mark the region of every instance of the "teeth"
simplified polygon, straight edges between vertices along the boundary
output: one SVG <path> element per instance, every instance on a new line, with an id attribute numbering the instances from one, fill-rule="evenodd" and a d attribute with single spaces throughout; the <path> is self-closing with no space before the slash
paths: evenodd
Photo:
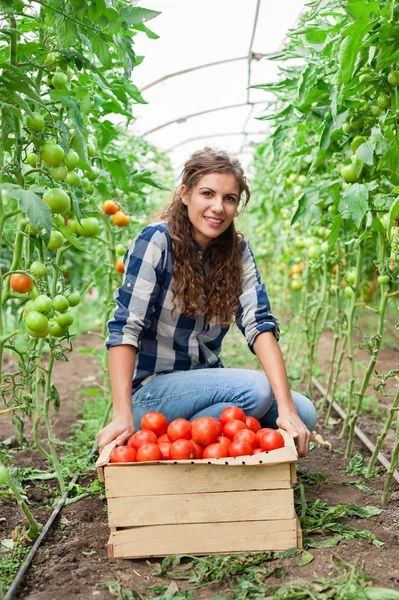
<path id="1" fill-rule="evenodd" d="M 205 218 L 205 219 L 213 223 L 221 223 L 222 221 L 223 220 L 218 220 L 206 217 Z"/>

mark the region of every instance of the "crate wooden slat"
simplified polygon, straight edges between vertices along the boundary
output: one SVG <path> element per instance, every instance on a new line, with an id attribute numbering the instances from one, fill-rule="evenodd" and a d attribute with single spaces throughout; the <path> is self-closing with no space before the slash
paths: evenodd
<path id="1" fill-rule="evenodd" d="M 297 546 L 297 523 L 295 518 L 282 520 L 264 521 L 248 521 L 233 523 L 212 523 L 148 526 L 128 528 L 111 532 L 109 541 L 110 557 L 115 558 L 132 558 L 132 548 L 135 558 L 155 557 L 166 556 L 172 554 L 197 554 L 195 555 L 218 553 L 280 551 Z"/>
<path id="2" fill-rule="evenodd" d="M 259 491 L 255 494 L 251 491 L 241 492 L 229 492 L 174 495 L 135 497 L 131 497 L 127 503 L 125 497 L 108 499 L 108 518 L 110 527 L 123 527 L 151 525 L 217 522 L 276 520 L 277 519 L 294 519 L 295 515 L 292 490 L 287 490 Z M 162 508 L 160 511 L 160 501 Z"/>

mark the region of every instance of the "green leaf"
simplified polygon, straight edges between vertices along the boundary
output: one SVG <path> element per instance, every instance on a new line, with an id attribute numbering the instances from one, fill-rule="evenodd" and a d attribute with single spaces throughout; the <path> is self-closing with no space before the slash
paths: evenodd
<path id="1" fill-rule="evenodd" d="M 392 589 L 377 587 L 369 588 L 365 587 L 363 590 L 368 600 L 399 600 L 399 592 Z"/>
<path id="2" fill-rule="evenodd" d="M 115 183 L 115 185 L 127 193 L 129 190 L 126 166 L 122 161 L 118 160 L 104 160 L 105 166 L 110 173 Z"/>
<path id="3" fill-rule="evenodd" d="M 20 210 L 25 213 L 26 213 L 30 221 L 35 227 L 40 228 L 44 227 L 49 235 L 53 224 L 52 223 L 51 211 L 48 205 L 35 193 L 29 190 L 24 190 L 22 187 L 15 184 L 5 183 L 0 183 L 0 189 L 6 190 L 12 198 L 18 201 Z"/>
<path id="4" fill-rule="evenodd" d="M 388 149 L 381 159 L 378 166 L 379 170 L 389 170 L 398 175 L 399 175 L 399 144 L 398 135 L 395 135 L 389 144 Z"/>
<path id="5" fill-rule="evenodd" d="M 392 229 L 396 217 L 399 216 L 399 198 L 397 198 L 394 202 L 390 208 L 389 215 L 389 222 L 387 230 L 387 234 L 390 239 L 391 235 Z"/>
<path id="6" fill-rule="evenodd" d="M 328 253 L 331 253 L 335 247 L 336 243 L 337 240 L 339 235 L 342 218 L 342 215 L 338 214 L 334 217 L 333 223 L 330 229 L 330 232 L 327 239 L 328 245 Z"/>
<path id="7" fill-rule="evenodd" d="M 368 203 L 369 192 L 366 185 L 354 183 L 343 192 L 342 199 L 354 222 L 358 228 L 359 228 L 368 209 L 369 208 Z"/>
<path id="8" fill-rule="evenodd" d="M 146 100 L 142 97 L 141 93 L 139 90 L 133 83 L 129 82 L 124 85 L 124 88 L 131 98 L 135 100 L 137 103 L 144 104 L 148 104 Z"/>
<path id="9" fill-rule="evenodd" d="M 370 141 L 367 141 L 359 146 L 356 151 L 356 155 L 358 156 L 361 161 L 368 165 L 373 165 L 373 157 L 375 149 L 375 145 Z"/>
<path id="10" fill-rule="evenodd" d="M 73 47 L 76 42 L 78 38 L 76 27 L 74 22 L 70 19 L 66 18 L 62 15 L 57 14 L 56 19 L 56 25 L 55 29 L 59 45 L 63 48 L 68 48 Z"/>
<path id="11" fill-rule="evenodd" d="M 300 561 L 298 562 L 296 566 L 305 566 L 311 562 L 313 561 L 314 557 L 310 552 L 304 551 L 303 550 L 302 555 Z"/>
<path id="12" fill-rule="evenodd" d="M 84 252 L 88 250 L 82 245 L 78 239 L 67 226 L 63 225 L 58 225 L 57 228 L 63 235 L 71 245 L 72 245 L 79 250 Z"/>
<path id="13" fill-rule="evenodd" d="M 170 191 L 170 188 L 164 185 L 156 179 L 150 171 L 144 171 L 133 175 L 132 180 L 150 185 L 161 190 Z"/>
<path id="14" fill-rule="evenodd" d="M 129 27 L 133 25 L 137 25 L 149 20 L 151 20 L 161 14 L 161 12 L 151 10 L 143 8 L 135 7 L 123 7 L 120 11 L 120 17 L 126 21 Z"/>
<path id="15" fill-rule="evenodd" d="M 148 38 L 153 39 L 159 39 L 160 36 L 158 35 L 147 27 L 142 23 L 141 24 L 135 25 L 134 24 L 133 29 L 140 31 L 146 34 Z"/>
<path id="16" fill-rule="evenodd" d="M 110 69 L 112 65 L 111 53 L 105 40 L 99 35 L 94 34 L 90 36 L 92 46 L 93 50 L 102 64 L 106 69 Z"/>

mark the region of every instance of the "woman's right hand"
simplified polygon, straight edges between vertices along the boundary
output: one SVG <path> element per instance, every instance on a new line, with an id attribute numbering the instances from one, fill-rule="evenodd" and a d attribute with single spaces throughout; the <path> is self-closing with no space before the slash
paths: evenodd
<path id="1" fill-rule="evenodd" d="M 133 420 L 124 418 L 114 418 L 109 424 L 98 432 L 97 439 L 99 447 L 100 454 L 105 445 L 115 440 L 118 447 L 119 446 L 123 445 L 134 432 Z"/>

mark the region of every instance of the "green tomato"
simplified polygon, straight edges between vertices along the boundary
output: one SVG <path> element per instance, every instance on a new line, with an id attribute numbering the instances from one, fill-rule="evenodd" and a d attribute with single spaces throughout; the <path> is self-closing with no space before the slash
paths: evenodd
<path id="1" fill-rule="evenodd" d="M 83 183 L 85 188 L 88 193 L 92 193 L 94 190 L 94 184 L 85 177 L 83 179 Z"/>
<path id="2" fill-rule="evenodd" d="M 35 305 L 35 301 L 34 300 L 30 300 L 25 304 L 24 309 L 24 313 L 27 314 L 35 310 L 37 310 Z"/>
<path id="3" fill-rule="evenodd" d="M 363 118 L 352 118 L 350 122 L 351 125 L 353 129 L 354 130 L 356 131 L 362 128 L 363 126 L 364 121 Z"/>
<path id="4" fill-rule="evenodd" d="M 68 312 L 66 312 L 61 314 L 56 317 L 56 321 L 59 326 L 63 328 L 69 327 L 73 323 L 74 319 L 73 315 Z"/>
<path id="5" fill-rule="evenodd" d="M 67 299 L 69 303 L 70 306 L 73 307 L 77 306 L 80 302 L 81 301 L 81 297 L 79 291 L 75 290 L 77 291 L 75 291 L 68 295 Z"/>
<path id="6" fill-rule="evenodd" d="M 37 155 L 34 153 L 29 153 L 26 158 L 26 164 L 27 164 L 33 168 L 36 168 L 37 164 Z"/>
<path id="7" fill-rule="evenodd" d="M 385 95 L 384 93 L 379 95 L 377 100 L 377 104 L 380 108 L 384 109 L 389 107 L 391 103 L 390 97 L 386 94 Z"/>
<path id="8" fill-rule="evenodd" d="M 68 333 L 68 328 L 61 327 L 58 323 L 55 323 L 51 325 L 50 330 L 50 334 L 55 337 L 59 338 L 61 337 L 65 337 Z"/>
<path id="9" fill-rule="evenodd" d="M 79 157 L 78 153 L 71 149 L 64 157 L 63 161 L 66 167 L 71 171 L 77 167 L 79 161 Z"/>
<path id="10" fill-rule="evenodd" d="M 321 247 L 318 245 L 313 245 L 308 248 L 308 254 L 309 258 L 313 259 L 317 259 L 320 256 L 321 252 Z"/>
<path id="11" fill-rule="evenodd" d="M 60 146 L 53 142 L 45 142 L 41 148 L 41 157 L 44 162 L 51 167 L 52 166 L 56 166 L 60 164 L 64 157 L 64 151 Z"/>
<path id="12" fill-rule="evenodd" d="M 355 283 L 356 277 L 356 270 L 352 269 L 346 273 L 346 280 L 349 285 L 353 285 Z"/>
<path id="13" fill-rule="evenodd" d="M 328 206 L 328 209 L 327 209 L 330 214 L 337 214 L 338 212 L 338 211 L 337 207 L 333 204 L 332 204 Z"/>
<path id="14" fill-rule="evenodd" d="M 45 295 L 40 295 L 34 300 L 35 308 L 36 310 L 41 313 L 47 313 L 51 311 L 53 307 L 53 303 L 51 299 L 51 298 Z"/>
<path id="15" fill-rule="evenodd" d="M 71 205 L 70 197 L 68 195 L 65 191 L 59 188 L 52 188 L 44 193 L 43 198 L 44 202 L 48 205 L 53 213 L 60 214 L 64 214 L 70 211 Z"/>
<path id="16" fill-rule="evenodd" d="M 379 116 L 385 111 L 378 106 L 373 106 L 372 109 L 372 113 L 373 115 L 378 117 Z"/>
<path id="17" fill-rule="evenodd" d="M 365 137 L 361 136 L 357 136 L 352 140 L 351 145 L 351 149 L 353 154 L 355 154 L 357 149 L 364 143 L 367 141 Z"/>
<path id="18" fill-rule="evenodd" d="M 2 464 L 0 462 L 0 485 L 4 485 L 7 484 L 8 480 L 9 477 L 7 468 Z"/>
<path id="19" fill-rule="evenodd" d="M 78 224 L 77 220 L 73 219 L 69 219 L 68 222 L 67 226 L 71 231 L 72 233 L 77 234 L 78 234 Z"/>
<path id="20" fill-rule="evenodd" d="M 73 171 L 69 171 L 66 176 L 65 181 L 71 185 L 79 186 L 82 184 L 82 180 L 79 174 Z"/>
<path id="21" fill-rule="evenodd" d="M 98 176 L 98 172 L 97 169 L 93 168 L 91 170 L 87 171 L 84 172 L 85 177 L 90 181 L 94 181 Z"/>
<path id="22" fill-rule="evenodd" d="M 57 72 L 52 78 L 52 85 L 53 85 L 55 89 L 62 89 L 66 87 L 68 83 L 68 77 L 65 73 L 61 72 Z"/>
<path id="23" fill-rule="evenodd" d="M 94 144 L 90 142 L 89 141 L 87 145 L 88 155 L 91 159 L 92 158 L 96 155 L 96 150 Z"/>
<path id="24" fill-rule="evenodd" d="M 47 245 L 48 249 L 58 249 L 63 245 L 64 241 L 63 234 L 58 231 L 52 230 L 50 235 L 50 239 Z"/>
<path id="25" fill-rule="evenodd" d="M 50 327 L 48 326 L 45 330 L 37 332 L 28 328 L 27 328 L 29 336 L 36 338 L 44 338 L 48 336 L 50 332 Z"/>
<path id="26" fill-rule="evenodd" d="M 36 261 L 31 264 L 31 265 L 29 269 L 33 276 L 39 278 L 44 277 L 46 274 L 47 270 L 46 266 L 43 263 Z"/>
<path id="27" fill-rule="evenodd" d="M 359 81 L 362 83 L 364 83 L 370 81 L 372 79 L 371 74 L 366 72 L 366 73 L 361 74 L 359 77 Z"/>
<path id="28" fill-rule="evenodd" d="M 46 330 L 48 326 L 48 321 L 47 317 L 40 312 L 36 310 L 28 313 L 25 318 L 25 323 L 28 328 L 32 331 L 37 332 L 42 332 Z"/>
<path id="29" fill-rule="evenodd" d="M 360 107 L 359 109 L 362 113 L 366 113 L 369 112 L 370 108 L 369 104 L 368 102 L 364 102 Z"/>
<path id="30" fill-rule="evenodd" d="M 359 180 L 359 177 L 357 176 L 355 171 L 352 165 L 344 165 L 341 170 L 341 175 L 347 183 L 348 182 L 355 182 Z"/>
<path id="31" fill-rule="evenodd" d="M 59 54 L 54 52 L 50 52 L 46 57 L 44 64 L 48 67 L 49 70 L 53 70 L 57 67 L 56 66 L 54 63 L 59 59 Z"/>
<path id="32" fill-rule="evenodd" d="M 306 176 L 304 175 L 299 175 L 298 178 L 298 184 L 302 186 L 306 184 L 307 180 Z"/>
<path id="33" fill-rule="evenodd" d="M 124 256 L 126 250 L 123 244 L 117 244 L 115 249 L 118 256 Z"/>
<path id="34" fill-rule="evenodd" d="M 380 221 L 384 229 L 387 230 L 389 225 L 390 220 L 389 213 L 385 213 L 380 219 Z"/>
<path id="35" fill-rule="evenodd" d="M 77 229 L 78 233 L 84 237 L 93 237 L 97 235 L 99 231 L 99 220 L 94 217 L 87 217 L 82 219 L 80 225 L 78 222 Z"/>
<path id="36" fill-rule="evenodd" d="M 386 285 L 390 282 L 390 278 L 389 275 L 380 275 L 377 280 L 380 285 Z M 398 74 L 399 76 L 399 72 L 397 72 Z"/>
<path id="37" fill-rule="evenodd" d="M 69 300 L 63 295 L 56 295 L 53 299 L 53 308 L 58 312 L 62 313 L 68 310 L 68 309 L 70 305 Z"/>
<path id="38" fill-rule="evenodd" d="M 399 71 L 397 70 L 392 70 L 388 75 L 388 83 L 393 87 L 398 87 L 399 85 Z"/>
<path id="39" fill-rule="evenodd" d="M 345 121 L 342 125 L 342 129 L 345 134 L 349 134 L 353 132 L 353 129 L 351 124 L 346 122 Z"/>
<path id="40" fill-rule="evenodd" d="M 292 279 L 290 286 L 292 290 L 297 291 L 301 290 L 302 288 L 302 284 L 300 280 L 294 279 L 293 281 Z"/>
<path id="41" fill-rule="evenodd" d="M 68 171 L 66 167 L 61 164 L 57 166 L 51 167 L 50 171 L 50 175 L 54 181 L 63 181 L 67 178 Z"/>
<path id="42" fill-rule="evenodd" d="M 26 127 L 32 132 L 40 132 L 44 130 L 44 117 L 39 113 L 34 111 L 33 116 L 27 116 L 26 121 Z"/>
<path id="43" fill-rule="evenodd" d="M 347 298 L 352 298 L 353 294 L 353 290 L 350 286 L 346 286 L 348 287 L 345 287 L 344 292 Z"/>

